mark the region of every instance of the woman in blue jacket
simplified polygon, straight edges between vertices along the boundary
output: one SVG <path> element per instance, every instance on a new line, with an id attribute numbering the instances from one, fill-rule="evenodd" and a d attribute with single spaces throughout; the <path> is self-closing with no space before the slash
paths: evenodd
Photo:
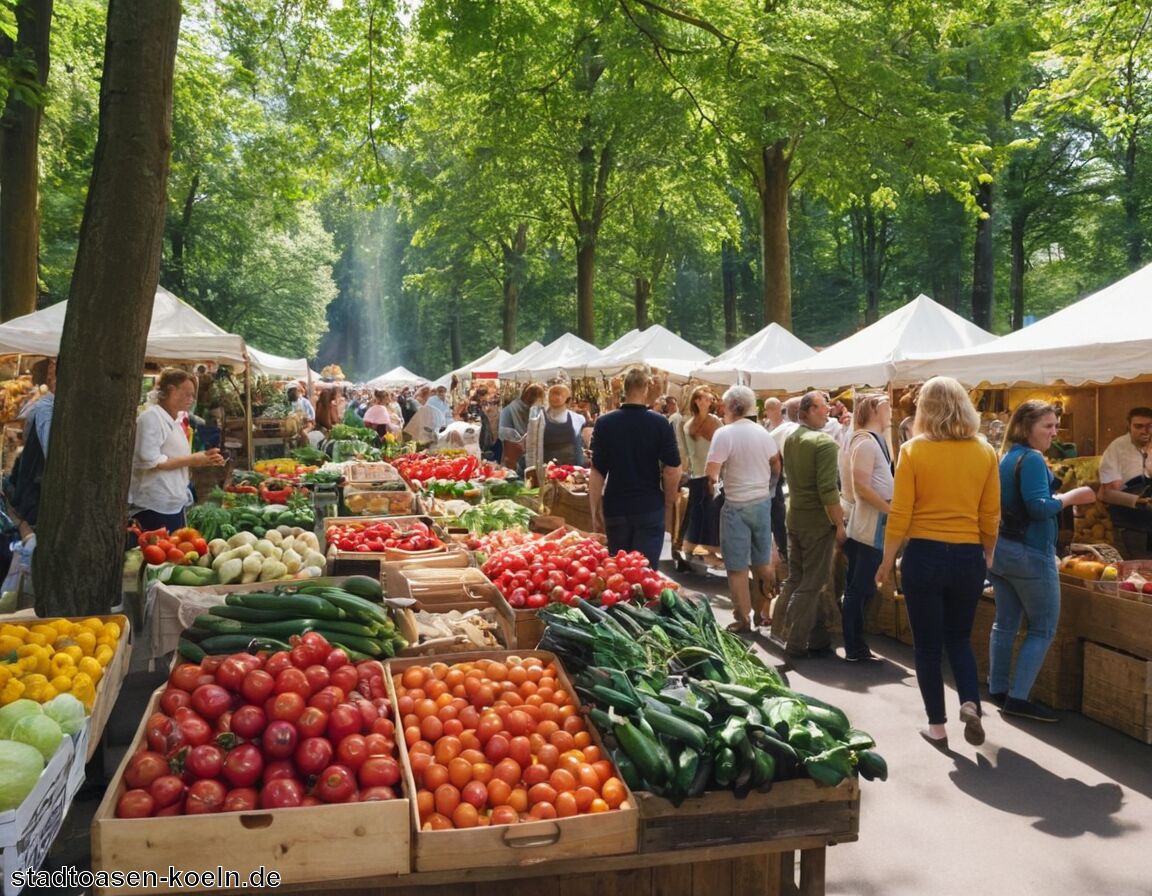
<path id="1" fill-rule="evenodd" d="M 1028 699 L 1058 625 L 1060 606 L 1059 583 L 1055 555 L 1059 513 L 1067 506 L 1092 503 L 1097 499 L 1094 490 L 1086 486 L 1056 495 L 1057 483 L 1043 457 L 1057 433 L 1058 417 L 1054 406 L 1038 400 L 1026 401 L 1016 408 L 1007 425 L 999 470 L 1001 483 L 1001 525 L 989 577 L 995 594 L 996 617 L 990 638 L 989 698 L 1002 708 L 1004 714 L 1051 722 L 1059 720 L 1051 710 Z M 1013 646 L 1023 618 L 1027 618 L 1027 633 L 1020 648 L 1013 673 L 1011 669 Z"/>

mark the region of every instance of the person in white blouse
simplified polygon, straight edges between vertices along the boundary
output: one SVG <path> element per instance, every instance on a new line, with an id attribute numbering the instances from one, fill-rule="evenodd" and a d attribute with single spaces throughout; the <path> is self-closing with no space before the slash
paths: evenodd
<path id="1" fill-rule="evenodd" d="M 192 453 L 187 432 L 179 421 L 180 415 L 190 411 L 196 399 L 196 378 L 186 371 L 170 368 L 162 371 L 157 384 L 157 399 L 137 419 L 134 454 L 129 494 L 129 513 L 145 531 L 165 527 L 171 531 L 185 526 L 185 507 L 192 502 L 189 490 L 189 469 L 193 467 L 224 466 L 225 457 L 215 448 Z"/>

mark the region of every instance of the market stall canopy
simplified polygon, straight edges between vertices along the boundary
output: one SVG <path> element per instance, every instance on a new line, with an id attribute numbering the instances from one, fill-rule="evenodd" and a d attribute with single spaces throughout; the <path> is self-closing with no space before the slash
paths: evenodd
<path id="1" fill-rule="evenodd" d="M 161 286 L 157 286 L 144 358 L 150 361 L 216 361 L 239 365 L 246 364 L 245 344 L 240 336 L 229 333 Z M 56 356 L 58 351 L 68 302 L 61 302 L 42 310 L 13 319 L 0 325 L 0 354 L 28 354 Z"/>
<path id="2" fill-rule="evenodd" d="M 307 359 L 302 358 L 296 359 L 285 358 L 261 351 L 249 345 L 248 351 L 253 371 L 258 375 L 269 377 L 274 379 L 278 378 L 307 381 L 310 375 Z"/>
<path id="3" fill-rule="evenodd" d="M 707 353 L 660 325 L 652 325 L 643 330 L 634 330 L 612 343 L 602 351 L 603 360 L 586 366 L 580 373 L 584 375 L 610 375 L 621 372 L 633 364 L 644 363 L 651 367 L 666 371 L 680 378 L 687 378 L 693 369 L 707 361 L 709 357 Z"/>
<path id="4" fill-rule="evenodd" d="M 497 369 L 498 371 L 512 370 L 516 368 L 525 360 L 540 351 L 544 347 L 541 343 L 534 340 L 526 345 L 506 359 Z"/>
<path id="5" fill-rule="evenodd" d="M 952 376 L 969 386 L 1049 385 L 1060 380 L 1070 386 L 1105 383 L 1152 374 L 1152 264 L 1103 289 L 1010 335 L 969 350 L 925 353 L 909 356 L 899 364 L 901 378 L 910 383 L 940 374 Z"/>
<path id="6" fill-rule="evenodd" d="M 521 380 L 539 379 L 544 380 L 556 377 L 563 373 L 569 376 L 579 375 L 574 372 L 603 361 L 603 356 L 600 350 L 571 333 L 566 333 L 559 338 L 526 357 L 518 364 L 512 365 L 510 360 L 499 371 L 500 377 Z"/>
<path id="7" fill-rule="evenodd" d="M 412 387 L 422 385 L 428 382 L 425 378 L 415 374 L 403 366 L 398 366 L 376 377 L 364 384 L 366 388 L 374 390 L 379 389 L 392 389 L 407 386 Z"/>
<path id="8" fill-rule="evenodd" d="M 912 353 L 924 353 L 948 348 L 956 353 L 991 341 L 997 338 L 922 294 L 912 301 L 862 330 L 807 359 L 750 374 L 750 386 L 755 389 L 797 392 L 807 389 L 832 389 L 847 385 L 869 385 L 875 387 L 905 384 L 908 380 L 897 378 L 897 364 Z"/>
<path id="9" fill-rule="evenodd" d="M 739 383 L 746 385 L 751 374 L 810 358 L 815 355 L 816 351 L 774 321 L 766 327 L 709 361 L 691 371 L 692 378 L 712 383 L 731 385 Z"/>
<path id="10" fill-rule="evenodd" d="M 469 376 L 474 372 L 493 372 L 497 371 L 512 358 L 512 354 L 499 347 L 496 347 L 473 361 L 447 373 L 430 384 L 435 388 L 441 385 L 450 388 L 452 377 L 463 378 Z"/>

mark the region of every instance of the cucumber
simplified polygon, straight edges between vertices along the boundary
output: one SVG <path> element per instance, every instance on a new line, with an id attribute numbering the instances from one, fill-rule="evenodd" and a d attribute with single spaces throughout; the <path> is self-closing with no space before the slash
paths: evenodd
<path id="1" fill-rule="evenodd" d="M 360 575 L 355 575 L 347 578 L 341 583 L 340 589 L 355 596 L 358 596 L 367 600 L 378 602 L 384 598 L 383 589 L 379 580 Z"/>
<path id="2" fill-rule="evenodd" d="M 691 747 L 699 753 L 705 751 L 708 745 L 708 735 L 705 730 L 663 709 L 661 704 L 654 700 L 645 704 L 643 715 L 655 732 Z"/>
<path id="3" fill-rule="evenodd" d="M 382 624 L 390 624 L 390 619 L 384 608 L 363 598 L 339 589 L 328 588 L 323 591 L 322 599 L 345 612 L 349 616 L 357 617 L 366 621 L 372 621 Z"/>
<path id="4" fill-rule="evenodd" d="M 285 611 L 269 609 L 258 609 L 242 606 L 225 605 L 213 606 L 208 610 L 211 615 L 242 622 L 275 622 L 287 618 Z"/>
<path id="5" fill-rule="evenodd" d="M 284 611 L 284 615 L 304 618 L 343 619 L 347 618 L 347 613 L 324 598 L 315 595 L 256 592 L 249 593 L 229 593 L 225 599 L 226 604 L 233 606 L 241 606 L 257 609 L 270 609 Z"/>
<path id="6" fill-rule="evenodd" d="M 282 641 L 271 638 L 254 636 L 247 634 L 219 634 L 200 642 L 199 647 L 209 654 L 227 654 L 253 650 L 291 650 L 290 646 Z"/>
<path id="7" fill-rule="evenodd" d="M 658 786 L 663 786 L 675 777 L 672 761 L 667 752 L 657 739 L 648 736 L 637 726 L 626 720 L 615 723 L 613 731 L 622 750 L 628 755 L 645 781 Z"/>
<path id="8" fill-rule="evenodd" d="M 204 649 L 198 645 L 184 638 L 180 638 L 178 644 L 178 653 L 187 660 L 194 663 L 198 663 L 204 659 L 207 655 Z"/>
<path id="9" fill-rule="evenodd" d="M 193 627 L 208 630 L 217 634 L 240 633 L 244 625 L 236 620 L 206 613 L 196 616 L 193 622 Z"/>

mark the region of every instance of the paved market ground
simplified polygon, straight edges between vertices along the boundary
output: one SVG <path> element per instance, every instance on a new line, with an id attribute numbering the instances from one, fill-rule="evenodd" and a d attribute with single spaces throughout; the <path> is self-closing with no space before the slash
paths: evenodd
<path id="1" fill-rule="evenodd" d="M 798 660 L 787 672 L 793 688 L 841 705 L 855 724 L 874 735 L 892 770 L 888 783 L 863 783 L 860 840 L 828 850 L 827 892 L 839 896 L 922 896 L 1097 894 L 1148 896 L 1152 891 L 1152 747 L 1070 712 L 1056 725 L 1003 719 L 994 710 L 986 717 L 987 742 L 979 748 L 965 744 L 958 723 L 950 724 L 951 754 L 940 754 L 917 737 L 924 717 L 912 669 L 912 648 L 877 635 L 870 644 L 885 660 L 876 664 L 850 664 L 831 658 Z M 108 729 L 105 769 L 113 771 L 137 726 L 148 696 L 163 676 L 145 671 L 145 657 L 138 651 Z M 79 794 L 46 866 L 90 868 L 88 827 L 102 788 Z M 715 605 L 724 622 L 732 619 L 722 577 L 677 573 L 684 586 L 715 594 Z M 781 663 L 764 636 L 753 640 L 766 658 Z"/>

